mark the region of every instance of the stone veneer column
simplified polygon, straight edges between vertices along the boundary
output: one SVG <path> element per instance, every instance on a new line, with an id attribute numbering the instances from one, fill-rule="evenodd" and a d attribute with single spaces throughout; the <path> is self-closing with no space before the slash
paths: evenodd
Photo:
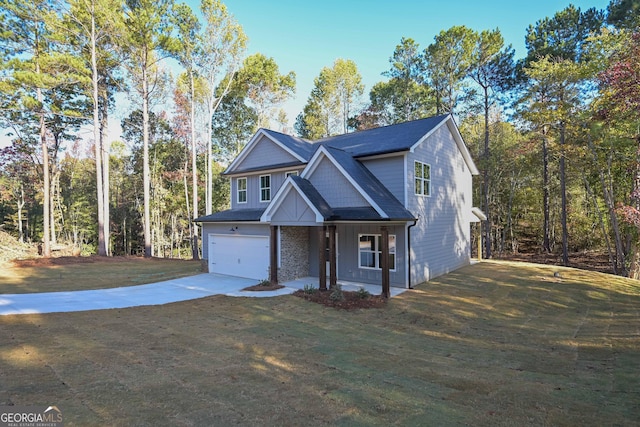
<path id="1" fill-rule="evenodd" d="M 281 226 L 281 246 L 280 250 L 281 264 L 279 271 L 278 276 L 280 282 L 291 280 L 309 275 L 309 249 L 310 245 L 309 232 L 309 227 Z"/>

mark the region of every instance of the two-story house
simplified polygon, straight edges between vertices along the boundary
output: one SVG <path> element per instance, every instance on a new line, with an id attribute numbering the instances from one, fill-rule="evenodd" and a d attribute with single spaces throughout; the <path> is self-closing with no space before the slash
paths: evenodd
<path id="1" fill-rule="evenodd" d="M 258 131 L 224 173 L 231 181 L 231 209 L 198 218 L 197 222 L 202 223 L 203 258 L 207 259 L 210 272 L 281 282 L 307 276 L 318 277 L 321 287 L 328 277 L 332 284 L 339 280 L 377 284 L 388 283 L 392 286 L 410 287 L 470 263 L 470 222 L 477 221 L 472 212 L 472 178 L 478 171 L 452 117 L 442 115 L 420 120 L 326 138 L 313 142 L 265 129 Z"/>

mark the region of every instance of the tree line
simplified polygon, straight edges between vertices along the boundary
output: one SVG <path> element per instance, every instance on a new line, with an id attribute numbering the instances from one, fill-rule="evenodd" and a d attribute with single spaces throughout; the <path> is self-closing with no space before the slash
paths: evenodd
<path id="1" fill-rule="evenodd" d="M 241 26 L 221 1 L 202 0 L 197 14 L 187 5 L 167 0 L 0 0 L 0 122 L 11 136 L 11 145 L 0 152 L 0 212 L 3 228 L 23 240 L 41 242 L 45 257 L 62 242 L 89 253 L 198 257 L 198 232 L 191 219 L 228 207 L 228 182 L 219 174 L 259 127 L 286 128 L 288 121 L 281 105 L 295 93 L 296 73 L 281 72 L 276 62 L 260 53 L 246 57 L 246 37 Z M 474 199 L 488 216 L 482 237 L 484 256 L 530 250 L 559 254 L 568 266 L 572 252 L 583 250 L 606 251 L 614 273 L 635 276 L 640 270 L 638 231 L 640 224 L 640 1 L 612 0 L 605 10 L 583 10 L 571 5 L 525 28 L 527 55 L 518 59 L 497 28 L 477 32 L 462 25 L 443 30 L 424 48 L 413 38 L 403 37 L 389 58 L 389 67 L 364 99 L 365 89 L 355 61 L 341 58 L 321 70 L 293 128 L 300 137 L 314 139 L 446 113 L 453 113 L 482 173 L 474 183 Z M 130 113 L 121 120 L 123 140 L 114 142 L 107 125 L 111 114 L 128 98 Z M 181 71 L 175 77 L 168 64 Z"/>

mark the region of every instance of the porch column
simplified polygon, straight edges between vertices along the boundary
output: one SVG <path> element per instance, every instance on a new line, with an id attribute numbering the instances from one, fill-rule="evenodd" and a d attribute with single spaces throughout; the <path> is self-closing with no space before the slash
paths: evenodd
<path id="1" fill-rule="evenodd" d="M 381 232 L 381 239 L 380 243 L 381 247 L 381 257 L 380 264 L 382 271 L 382 291 L 381 295 L 385 298 L 390 298 L 390 280 L 389 251 L 389 234 L 388 229 L 385 225 L 380 228 Z"/>
<path id="2" fill-rule="evenodd" d="M 319 289 L 322 291 L 326 290 L 326 243 L 325 245 L 326 233 L 324 225 L 319 227 L 317 227 L 318 231 L 318 241 L 319 277 Z"/>
<path id="3" fill-rule="evenodd" d="M 330 275 L 329 279 L 330 283 L 330 289 L 334 289 L 337 284 L 337 271 L 336 267 L 337 263 L 336 237 L 336 225 L 332 225 L 328 227 L 329 235 L 329 253 L 330 271 Z"/>
<path id="4" fill-rule="evenodd" d="M 278 231 L 278 226 L 271 226 L 270 229 L 270 283 L 274 285 L 278 284 L 278 265 L 277 261 L 278 255 L 278 245 L 277 241 Z"/>

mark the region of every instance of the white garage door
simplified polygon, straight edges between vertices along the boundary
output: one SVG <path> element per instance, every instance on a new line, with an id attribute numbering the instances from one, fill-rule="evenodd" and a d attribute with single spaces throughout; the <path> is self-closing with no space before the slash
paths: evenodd
<path id="1" fill-rule="evenodd" d="M 268 279 L 269 257 L 269 237 L 265 236 L 245 236 L 209 234 L 209 271 L 221 274 L 250 278 L 258 280 Z"/>

